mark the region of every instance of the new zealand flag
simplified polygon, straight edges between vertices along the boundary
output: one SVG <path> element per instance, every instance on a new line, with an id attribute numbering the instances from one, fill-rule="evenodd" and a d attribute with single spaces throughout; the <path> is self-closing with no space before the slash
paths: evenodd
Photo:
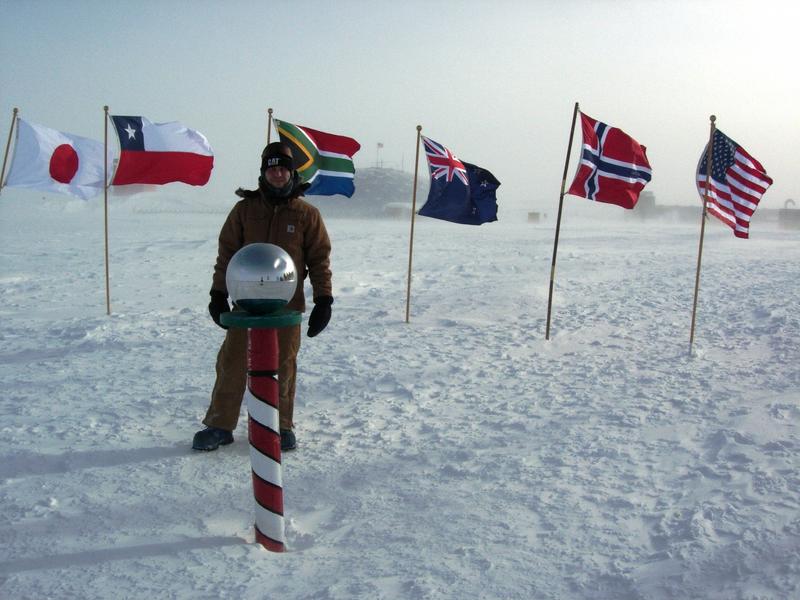
<path id="1" fill-rule="evenodd" d="M 473 164 L 460 161 L 450 150 L 438 143 L 423 136 L 422 138 L 431 174 L 431 185 L 427 201 L 417 214 L 461 224 L 477 225 L 497 220 L 497 206 L 496 191 L 500 183 L 489 171 Z"/>

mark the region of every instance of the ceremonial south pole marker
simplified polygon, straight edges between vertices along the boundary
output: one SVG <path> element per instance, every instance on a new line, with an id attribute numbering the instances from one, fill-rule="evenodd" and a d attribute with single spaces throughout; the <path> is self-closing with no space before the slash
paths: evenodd
<path id="1" fill-rule="evenodd" d="M 283 491 L 278 403 L 278 348 L 277 329 L 301 323 L 300 312 L 285 310 L 285 305 L 294 294 L 298 283 L 296 269 L 287 252 L 271 244 L 250 244 L 239 250 L 230 261 L 226 273 L 226 283 L 229 295 L 240 310 L 221 314 L 221 323 L 228 327 L 248 329 L 247 363 L 248 367 L 247 387 L 244 398 L 248 409 L 248 426 L 253 489 L 255 501 L 255 540 L 267 549 L 282 553 L 285 549 Z"/>

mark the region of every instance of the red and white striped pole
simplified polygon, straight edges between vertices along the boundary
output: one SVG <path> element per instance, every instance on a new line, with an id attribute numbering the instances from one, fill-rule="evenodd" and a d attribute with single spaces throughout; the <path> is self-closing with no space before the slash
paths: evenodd
<path id="1" fill-rule="evenodd" d="M 248 329 L 247 363 L 248 367 L 247 387 L 244 398 L 248 409 L 248 423 L 253 490 L 256 502 L 255 539 L 269 551 L 285 552 L 283 489 L 282 482 L 277 370 L 279 362 L 277 329 L 301 324 L 301 313 L 285 309 L 285 305 L 294 295 L 299 284 L 294 262 L 286 251 L 272 244 L 254 243 L 245 246 L 236 252 L 229 262 L 226 273 L 226 283 L 229 295 L 239 309 L 220 314 L 220 322 L 223 326 Z"/>
<path id="2" fill-rule="evenodd" d="M 252 329 L 248 329 L 248 377 L 245 398 L 249 415 L 248 424 L 253 487 L 256 503 L 255 540 L 270 551 L 281 552 L 285 550 L 281 454 L 279 425 L 277 372 L 278 366 L 278 342 L 276 329 Z"/>
<path id="3" fill-rule="evenodd" d="M 247 356 L 248 372 L 247 387 L 244 398 L 249 413 L 248 423 L 253 490 L 256 503 L 255 540 L 269 550 L 276 552 L 285 552 L 283 491 L 278 402 L 279 397 L 277 376 L 279 357 L 277 329 L 301 323 L 301 314 L 295 311 L 284 311 L 267 315 L 254 315 L 241 311 L 234 311 L 221 314 L 221 323 L 229 327 L 248 328 L 248 341 Z"/>

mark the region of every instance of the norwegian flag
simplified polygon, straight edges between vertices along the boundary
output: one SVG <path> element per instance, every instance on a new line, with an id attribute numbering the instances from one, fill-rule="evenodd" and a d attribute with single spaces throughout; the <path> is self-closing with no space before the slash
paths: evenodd
<path id="1" fill-rule="evenodd" d="M 641 191 L 652 176 L 651 168 L 646 155 L 646 148 L 621 130 L 601 122 L 581 113 L 583 140 L 581 160 L 575 177 L 567 193 L 595 201 L 614 204 L 630 210 L 635 207 Z"/>
<path id="2" fill-rule="evenodd" d="M 431 173 L 432 179 L 439 179 L 445 176 L 447 184 L 452 182 L 454 176 L 461 180 L 464 185 L 468 185 L 468 180 L 464 164 L 448 149 L 442 145 L 424 136 L 422 136 L 426 154 Z"/>
<path id="3" fill-rule="evenodd" d="M 761 198 L 773 181 L 761 164 L 733 140 L 716 128 L 713 135 L 712 151 L 711 182 L 707 186 L 707 144 L 698 165 L 697 178 L 698 191 L 704 199 L 707 188 L 708 202 L 706 210 L 732 228 L 736 237 L 748 238 L 750 220 Z"/>

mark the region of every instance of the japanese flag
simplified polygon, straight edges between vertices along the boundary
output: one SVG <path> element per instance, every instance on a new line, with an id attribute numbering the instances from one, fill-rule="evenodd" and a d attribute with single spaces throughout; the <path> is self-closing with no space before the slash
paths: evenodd
<path id="1" fill-rule="evenodd" d="M 92 198 L 104 190 L 104 144 L 98 141 L 81 137 L 18 119 L 17 132 L 12 162 L 5 185 L 66 194 L 85 199 Z"/>

